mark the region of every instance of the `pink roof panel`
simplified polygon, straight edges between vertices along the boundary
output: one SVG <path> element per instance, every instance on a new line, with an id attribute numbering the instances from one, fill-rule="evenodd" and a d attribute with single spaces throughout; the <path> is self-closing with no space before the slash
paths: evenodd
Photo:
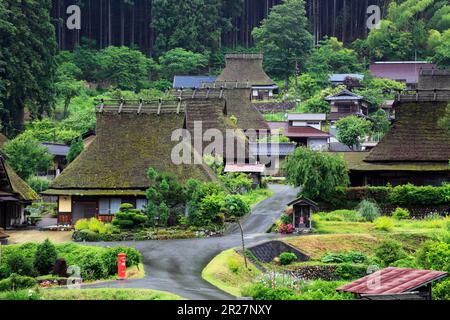
<path id="1" fill-rule="evenodd" d="M 447 276 L 447 272 L 435 271 L 390 267 L 376 272 L 370 275 L 338 288 L 337 291 L 344 292 L 348 292 L 358 294 L 380 295 L 385 294 L 397 294 L 406 293 L 418 288 L 431 282 L 438 280 Z"/>

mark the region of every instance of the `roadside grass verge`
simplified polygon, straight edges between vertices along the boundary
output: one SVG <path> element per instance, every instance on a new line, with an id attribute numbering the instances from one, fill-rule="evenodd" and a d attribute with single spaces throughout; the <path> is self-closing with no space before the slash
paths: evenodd
<path id="1" fill-rule="evenodd" d="M 253 208 L 255 206 L 259 203 L 273 196 L 274 192 L 268 189 L 256 189 L 242 195 L 243 200 L 251 207 Z"/>
<path id="2" fill-rule="evenodd" d="M 60 300 L 64 301 L 75 300 L 183 300 L 183 298 L 174 294 L 166 292 L 154 290 L 140 289 L 82 289 L 78 290 L 58 289 L 38 289 L 36 290 L 24 290 L 16 291 L 0 292 L 0 300 Z"/>
<path id="3" fill-rule="evenodd" d="M 262 273 L 249 261 L 248 263 L 249 269 L 246 269 L 244 265 L 244 258 L 233 249 L 231 249 L 221 253 L 217 256 L 206 266 L 202 272 L 202 278 L 222 290 L 234 296 L 241 297 L 242 295 L 241 290 L 247 285 L 257 276 Z"/>

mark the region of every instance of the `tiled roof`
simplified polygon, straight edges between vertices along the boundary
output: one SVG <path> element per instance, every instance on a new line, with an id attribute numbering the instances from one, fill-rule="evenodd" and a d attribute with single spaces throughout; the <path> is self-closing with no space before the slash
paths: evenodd
<path id="1" fill-rule="evenodd" d="M 399 294 L 409 292 L 447 276 L 447 272 L 423 270 L 400 268 L 390 267 L 389 268 L 383 269 L 349 284 L 337 288 L 337 291 L 344 292 L 367 295 L 390 294 Z"/>
<path id="2" fill-rule="evenodd" d="M 207 76 L 174 76 L 173 84 L 173 88 L 178 89 L 187 88 L 185 89 L 190 89 L 194 88 L 198 89 L 202 87 L 202 84 L 207 83 L 212 83 L 216 81 L 217 77 Z"/>
<path id="3" fill-rule="evenodd" d="M 419 75 L 420 71 L 426 69 L 435 69 L 436 65 L 431 63 L 425 62 L 403 61 L 399 61 L 395 62 L 377 62 L 370 65 L 370 71 L 373 77 L 386 78 L 399 81 L 404 81 L 407 83 L 413 84 L 418 83 Z"/>
<path id="4" fill-rule="evenodd" d="M 283 135 L 289 138 L 329 138 L 330 134 L 309 126 L 300 127 L 290 126 L 288 122 L 267 122 L 268 126 L 272 131 L 276 130 L 283 129 Z"/>

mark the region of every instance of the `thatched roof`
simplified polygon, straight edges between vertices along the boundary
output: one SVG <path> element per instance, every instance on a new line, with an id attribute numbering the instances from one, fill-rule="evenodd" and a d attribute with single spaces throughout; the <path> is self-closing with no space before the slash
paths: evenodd
<path id="1" fill-rule="evenodd" d="M 229 117 L 234 116 L 238 119 L 236 125 L 240 128 L 245 131 L 250 129 L 259 130 L 269 130 L 268 126 L 262 115 L 250 101 L 251 91 L 250 89 L 234 89 L 225 91 L 225 98 L 227 103 L 226 112 Z"/>
<path id="2" fill-rule="evenodd" d="M 396 104 L 396 120 L 389 131 L 382 140 L 370 153 L 365 159 L 366 162 L 440 162 L 447 163 L 450 158 L 450 136 L 442 129 L 438 126 L 438 121 L 444 114 L 447 102 L 433 102 L 419 101 L 417 102 L 403 101 Z"/>
<path id="3" fill-rule="evenodd" d="M 378 162 L 380 163 L 372 162 L 374 163 L 365 162 L 364 159 L 368 156 L 369 152 L 335 152 L 335 154 L 340 154 L 346 162 L 349 170 L 354 171 L 362 171 L 366 172 L 371 171 L 389 171 L 394 172 L 403 171 L 426 172 L 446 172 L 450 171 L 450 168 L 447 162 L 411 162 L 407 161 L 403 162 Z"/>
<path id="4" fill-rule="evenodd" d="M 147 189 L 150 185 L 146 172 L 148 168 L 152 167 L 161 172 L 169 172 L 177 175 L 180 181 L 184 182 L 193 177 L 201 181 L 212 181 L 214 177 L 210 169 L 203 165 L 177 165 L 172 162 L 171 157 L 172 148 L 180 142 L 171 142 L 171 137 L 174 130 L 183 128 L 185 117 L 184 113 L 162 113 L 158 115 L 154 113 L 148 113 L 124 112 L 120 114 L 116 111 L 97 112 L 97 134 L 95 139 L 75 161 L 69 165 L 53 183 L 50 189 L 44 194 L 61 194 L 60 190 L 76 191 L 76 194 L 82 194 L 84 190 L 94 191 L 97 195 L 103 190 L 108 190 L 113 193 L 134 192 Z"/>
<path id="5" fill-rule="evenodd" d="M 0 187 L 2 192 L 10 193 L 19 200 L 28 202 L 29 201 L 39 200 L 38 194 L 23 180 L 19 177 L 11 167 L 5 162 L 4 158 L 0 154 Z"/>
<path id="6" fill-rule="evenodd" d="M 226 66 L 221 75 L 217 78 L 216 82 L 233 82 L 248 83 L 253 86 L 275 85 L 275 83 L 263 70 L 263 54 L 229 54 L 225 56 L 226 62 Z"/>

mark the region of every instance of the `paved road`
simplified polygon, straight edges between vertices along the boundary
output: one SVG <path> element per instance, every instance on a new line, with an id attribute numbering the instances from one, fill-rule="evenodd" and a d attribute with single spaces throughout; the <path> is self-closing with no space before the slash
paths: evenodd
<path id="1" fill-rule="evenodd" d="M 153 289 L 171 292 L 191 300 L 212 300 L 233 299 L 233 297 L 213 286 L 201 278 L 201 273 L 204 267 L 218 254 L 223 251 L 240 245 L 240 230 L 233 230 L 229 235 L 216 238 L 177 240 L 130 242 L 121 242 L 120 245 L 134 247 L 142 253 L 146 275 L 144 279 L 126 280 L 121 282 L 117 281 L 87 286 L 91 288 L 130 288 Z M 246 239 L 246 244 L 251 244 L 272 238 L 277 236 L 265 233 L 280 215 L 286 204 L 296 198 L 297 190 L 283 185 L 274 185 L 269 187 L 274 191 L 274 196 L 260 203 L 253 209 L 252 213 L 243 223 Z M 103 243 L 102 246 L 117 246 L 119 243 Z"/>

